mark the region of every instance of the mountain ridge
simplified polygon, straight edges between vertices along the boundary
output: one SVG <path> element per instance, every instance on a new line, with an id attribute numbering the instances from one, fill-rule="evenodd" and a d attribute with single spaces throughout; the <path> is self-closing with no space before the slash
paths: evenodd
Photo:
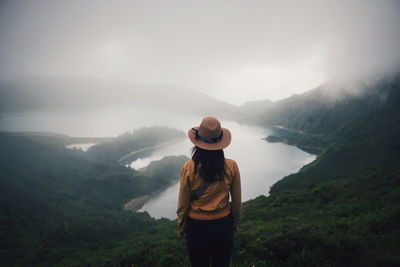
<path id="1" fill-rule="evenodd" d="M 160 84 L 148 84 L 132 83 L 106 79 L 81 77 L 61 76 L 31 75 L 24 74 L 12 79 L 0 81 L 0 93 L 1 97 L 0 102 L 1 112 L 17 111 L 50 110 L 65 108 L 69 109 L 103 107 L 118 104 L 132 104 L 149 106 L 155 108 L 188 113 L 199 115 L 216 114 L 216 116 L 229 117 L 234 113 L 236 106 L 216 99 L 198 92 L 175 86 Z"/>
<path id="2" fill-rule="evenodd" d="M 333 132 L 325 131 L 324 135 L 325 147 L 319 157 L 313 162 L 303 167 L 299 173 L 287 176 L 279 181 L 271 187 L 271 193 L 275 193 L 285 189 L 305 188 L 309 186 L 334 179 L 342 179 L 350 175 L 353 175 L 370 165 L 377 164 L 381 164 L 388 165 L 393 164 L 400 159 L 400 144 L 397 136 L 400 136 L 400 113 L 400 77 L 387 84 L 381 84 L 377 85 L 377 89 L 385 87 L 387 95 L 383 103 L 380 98 L 373 95 L 362 96 L 341 106 L 341 109 L 348 112 L 348 119 L 339 126 Z M 353 104 L 357 107 L 363 106 L 361 112 L 357 110 L 353 112 L 354 109 Z M 321 112 L 321 120 L 326 119 Z M 315 137 L 310 137 L 312 143 Z"/>

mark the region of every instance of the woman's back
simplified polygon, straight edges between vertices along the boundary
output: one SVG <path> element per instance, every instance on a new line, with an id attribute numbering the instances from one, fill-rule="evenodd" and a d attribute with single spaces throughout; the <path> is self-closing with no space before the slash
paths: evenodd
<path id="1" fill-rule="evenodd" d="M 178 233 L 180 237 L 186 237 L 188 251 L 192 266 L 229 266 L 234 240 L 234 231 L 238 230 L 240 218 L 241 202 L 241 186 L 239 169 L 235 161 L 230 159 L 225 159 L 223 149 L 229 145 L 231 140 L 231 135 L 229 130 L 221 127 L 220 123 L 216 118 L 209 117 L 203 119 L 199 127 L 195 127 L 189 130 L 188 135 L 190 139 L 195 146 L 192 151 L 192 159 L 186 162 L 182 169 L 177 213 L 178 217 Z M 231 205 L 228 201 L 231 196 Z"/>
<path id="2" fill-rule="evenodd" d="M 194 219 L 216 219 L 227 215 L 232 211 L 236 222 L 235 225 L 235 229 L 237 229 L 240 218 L 241 197 L 240 182 L 240 175 L 238 167 L 235 161 L 230 159 L 225 159 L 225 176 L 219 181 L 212 182 L 204 192 L 198 199 L 194 199 L 195 192 L 203 186 L 205 182 L 198 171 L 195 171 L 195 164 L 193 160 L 188 160 L 184 165 L 182 169 L 181 182 L 181 187 L 183 191 L 188 190 L 190 191 L 190 207 L 184 207 L 184 202 L 188 203 L 188 199 L 184 199 L 189 195 L 180 194 L 179 198 L 178 207 L 178 218 L 180 215 L 179 207 L 189 209 L 188 215 Z M 229 203 L 229 198 L 231 194 L 232 206 Z M 185 187 L 189 187 L 186 190 Z"/>

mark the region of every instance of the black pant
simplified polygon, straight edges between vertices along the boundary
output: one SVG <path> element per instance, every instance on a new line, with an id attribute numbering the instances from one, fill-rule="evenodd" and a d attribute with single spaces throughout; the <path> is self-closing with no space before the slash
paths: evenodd
<path id="1" fill-rule="evenodd" d="M 231 213 L 230 215 L 216 220 L 196 220 L 189 217 L 187 218 L 186 229 L 186 238 L 189 256 L 192 267 L 207 267 L 211 266 L 216 267 L 229 267 L 232 252 L 234 236 L 233 231 L 233 219 Z"/>

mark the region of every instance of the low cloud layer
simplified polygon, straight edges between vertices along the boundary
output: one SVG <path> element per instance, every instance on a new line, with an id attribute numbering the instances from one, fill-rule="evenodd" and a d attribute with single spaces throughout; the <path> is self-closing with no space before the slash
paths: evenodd
<path id="1" fill-rule="evenodd" d="M 35 1 L 3 1 L 0 5 L 0 78 L 8 78 L 17 73 L 30 73 L 108 78 L 133 82 L 162 83 L 180 86 L 199 91 L 223 100 L 238 104 L 251 100 L 268 98 L 275 100 L 308 90 L 326 81 L 339 77 L 346 79 L 372 72 L 381 75 L 396 70 L 400 61 L 398 46 L 400 42 L 400 6 L 397 1 L 376 1 L 370 0 L 354 1 L 175 1 Z"/>

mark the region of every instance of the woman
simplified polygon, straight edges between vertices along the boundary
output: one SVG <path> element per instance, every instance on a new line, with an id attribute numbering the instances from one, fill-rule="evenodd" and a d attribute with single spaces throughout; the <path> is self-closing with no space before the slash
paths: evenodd
<path id="1" fill-rule="evenodd" d="M 178 233 L 180 237 L 186 237 L 189 256 L 192 266 L 216 266 L 220 267 L 229 266 L 233 245 L 234 232 L 238 230 L 240 218 L 241 202 L 241 191 L 240 176 L 237 164 L 234 160 L 224 158 L 223 149 L 231 143 L 231 134 L 229 130 L 221 127 L 220 123 L 216 118 L 208 117 L 203 119 L 199 127 L 195 127 L 189 130 L 188 135 L 191 141 L 195 145 L 192 150 L 192 160 L 187 161 L 182 168 L 177 214 L 178 218 Z M 231 205 L 229 201 L 229 195 L 231 195 Z"/>

